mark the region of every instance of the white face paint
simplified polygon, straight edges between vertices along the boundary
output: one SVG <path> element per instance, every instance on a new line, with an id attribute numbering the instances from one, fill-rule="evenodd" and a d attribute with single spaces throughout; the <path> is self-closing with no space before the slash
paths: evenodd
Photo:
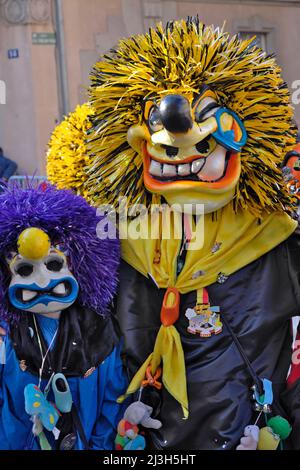
<path id="1" fill-rule="evenodd" d="M 23 257 L 19 254 L 11 261 L 10 265 L 11 275 L 11 282 L 9 288 L 9 298 L 12 305 L 17 309 L 37 313 L 44 314 L 58 312 L 71 306 L 77 298 L 79 289 L 77 281 L 69 270 L 66 258 L 62 253 L 52 247 L 49 253 L 45 258 L 37 260 L 30 260 Z"/>

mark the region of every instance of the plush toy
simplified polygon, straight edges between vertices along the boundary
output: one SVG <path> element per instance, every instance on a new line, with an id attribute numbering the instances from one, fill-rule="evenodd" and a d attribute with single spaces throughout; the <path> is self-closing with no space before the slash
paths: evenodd
<path id="1" fill-rule="evenodd" d="M 121 420 L 118 426 L 118 433 L 115 442 L 115 446 L 116 450 L 144 450 L 146 445 L 144 437 L 138 434 L 139 430 L 137 426 L 134 426 L 129 422 L 125 420 Z"/>
<path id="2" fill-rule="evenodd" d="M 151 418 L 151 415 L 153 411 L 153 408 L 145 404 L 140 401 L 138 401 L 131 404 L 126 410 L 124 415 L 124 419 L 134 425 L 138 425 L 141 424 L 144 428 L 159 429 L 162 425 L 160 421 L 155 419 Z"/>
<path id="3" fill-rule="evenodd" d="M 47 401 L 44 395 L 38 387 L 32 384 L 30 384 L 25 387 L 24 393 L 25 397 L 25 410 L 29 415 L 38 417 L 43 427 L 49 431 L 53 431 L 59 419 L 60 414 L 54 404 Z"/>
<path id="4" fill-rule="evenodd" d="M 262 428 L 259 433 L 258 450 L 275 450 L 279 447 L 280 442 L 287 439 L 291 433 L 292 429 L 290 425 L 287 420 L 279 416 L 275 416 L 267 421 L 267 426 Z"/>
<path id="5" fill-rule="evenodd" d="M 244 435 L 241 439 L 240 443 L 237 447 L 236 450 L 256 450 L 258 445 L 260 430 L 259 432 L 259 427 L 255 425 L 249 425 L 248 427 L 247 425 L 244 431 Z"/>
<path id="6" fill-rule="evenodd" d="M 250 425 L 245 428 L 244 432 L 244 436 L 241 438 L 240 443 L 235 450 L 276 450 L 278 447 L 281 441 L 286 440 L 289 436 L 292 429 L 288 421 L 280 416 L 276 416 L 271 418 L 267 421 L 267 426 L 260 428 L 256 425 Z"/>
<path id="7" fill-rule="evenodd" d="M 286 153 L 292 150 L 296 142 L 296 130 L 292 123 L 293 112 L 288 90 L 275 59 L 266 55 L 251 39 L 243 40 L 238 36 L 231 36 L 222 29 L 203 25 L 197 17 L 158 25 L 145 34 L 121 40 L 116 48 L 96 63 L 92 70 L 89 104 L 93 112 L 89 119 L 88 148 L 89 164 L 81 167 L 82 193 L 92 205 L 109 205 L 120 230 L 122 258 L 116 314 L 124 339 L 123 350 L 132 382 L 120 401 L 144 387 L 147 391 L 142 400 L 154 409 L 163 425 L 148 435 L 151 448 L 182 449 L 236 449 L 246 426 L 260 418 L 260 428 L 278 405 L 284 408 L 294 428 L 285 445 L 299 447 L 300 380 L 286 394 L 286 379 L 291 361 L 290 319 L 300 311 L 300 249 L 295 231 L 297 224 L 290 216 L 296 209 L 282 175 L 281 164 Z M 57 182 L 51 167 L 60 165 L 59 184 L 70 187 L 67 171 L 63 176 L 62 155 L 73 155 L 71 138 L 69 144 L 56 147 L 56 155 L 49 160 L 48 167 L 52 182 Z M 256 385 L 258 396 L 262 397 L 264 378 L 277 383 L 272 403 L 253 403 L 251 386 Z M 126 198 L 127 212 L 120 203 L 120 197 Z M 159 368 L 162 372 L 160 387 L 156 378 Z M 253 438 L 244 445 L 256 446 Z M 82 141 L 88 136 L 83 132 Z"/>
<path id="8" fill-rule="evenodd" d="M 139 435 L 139 429 L 138 425 L 142 425 L 144 428 L 153 429 L 161 429 L 162 423 L 158 420 L 151 418 L 153 408 L 139 401 L 138 401 L 131 404 L 126 410 L 123 418 L 118 425 L 118 435 L 116 439 L 116 450 L 143 450 L 145 447 L 145 439 Z"/>

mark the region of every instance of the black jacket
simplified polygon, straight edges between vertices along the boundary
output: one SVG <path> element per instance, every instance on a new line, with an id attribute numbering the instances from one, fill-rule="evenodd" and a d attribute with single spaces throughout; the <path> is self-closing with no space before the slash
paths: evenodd
<path id="1" fill-rule="evenodd" d="M 272 379 L 275 395 L 274 413 L 287 417 L 293 426 L 293 434 L 286 447 L 300 449 L 300 380 L 296 383 L 290 391 L 286 392 L 286 379 L 291 361 L 292 334 L 291 318 L 300 313 L 300 238 L 295 235 L 259 259 L 230 276 L 224 284 L 215 283 L 207 288 L 212 305 L 219 305 L 227 320 L 240 342 L 258 377 Z M 157 416 L 163 423 L 161 430 L 148 433 L 148 447 L 158 449 L 209 449 L 214 450 L 235 449 L 247 424 L 253 424 L 257 416 L 251 400 L 253 380 L 226 326 L 221 334 L 205 339 L 187 332 L 188 321 L 185 314 L 187 308 L 193 308 L 196 303 L 196 291 L 181 296 L 180 317 L 175 326 L 180 334 L 185 355 L 190 413 L 189 420 L 183 420 L 181 407 L 165 389 L 158 393 L 155 389 L 147 391 L 144 400 L 154 404 Z M 124 351 L 130 379 L 152 351 L 160 324 L 160 310 L 165 290 L 157 288 L 154 284 L 123 261 L 121 268 L 120 288 L 116 313 L 124 338 Z"/>

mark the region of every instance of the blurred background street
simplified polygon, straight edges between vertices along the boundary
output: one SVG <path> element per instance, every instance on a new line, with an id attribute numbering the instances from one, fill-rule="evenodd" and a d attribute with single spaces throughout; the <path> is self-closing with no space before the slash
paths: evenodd
<path id="1" fill-rule="evenodd" d="M 204 23 L 222 26 L 226 20 L 225 29 L 231 33 L 239 33 L 245 38 L 255 35 L 260 46 L 269 53 L 275 53 L 283 71 L 283 75 L 294 95 L 295 119 L 300 125 L 300 91 L 300 66 L 299 55 L 300 33 L 300 0 L 148 0 L 0 0 L 0 94 L 6 92 L 6 105 L 0 100 L 0 144 L 5 156 L 17 162 L 19 174 L 45 174 L 45 153 L 50 134 L 57 123 L 80 102 L 85 102 L 90 68 L 102 53 L 115 46 L 120 38 L 144 32 L 158 21 L 164 22 L 197 14 Z"/>

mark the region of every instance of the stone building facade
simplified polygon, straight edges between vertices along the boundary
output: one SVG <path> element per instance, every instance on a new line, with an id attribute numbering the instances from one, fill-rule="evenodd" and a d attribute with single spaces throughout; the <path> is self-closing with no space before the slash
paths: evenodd
<path id="1" fill-rule="evenodd" d="M 261 45 L 269 52 L 275 53 L 284 72 L 284 76 L 292 91 L 300 77 L 300 62 L 298 58 L 300 39 L 300 0 L 61 0 L 63 15 L 64 43 L 66 54 L 66 91 L 69 110 L 73 109 L 77 103 L 85 100 L 90 67 L 102 53 L 117 44 L 119 38 L 138 33 L 144 32 L 158 21 L 164 21 L 198 14 L 203 22 L 221 25 L 226 21 L 225 29 L 232 33 L 240 32 L 245 38 L 255 34 Z M 61 94 L 57 56 L 57 48 L 54 42 L 54 36 L 57 26 L 55 19 L 56 0 L 0 0 L 0 146 L 4 148 L 8 156 L 16 160 L 21 174 L 43 174 L 45 170 L 45 148 L 51 132 L 55 125 L 61 118 L 62 111 Z M 295 116 L 300 125 L 300 106 L 295 100 Z M 3 105 L 3 89 L 6 93 L 5 101 Z"/>

